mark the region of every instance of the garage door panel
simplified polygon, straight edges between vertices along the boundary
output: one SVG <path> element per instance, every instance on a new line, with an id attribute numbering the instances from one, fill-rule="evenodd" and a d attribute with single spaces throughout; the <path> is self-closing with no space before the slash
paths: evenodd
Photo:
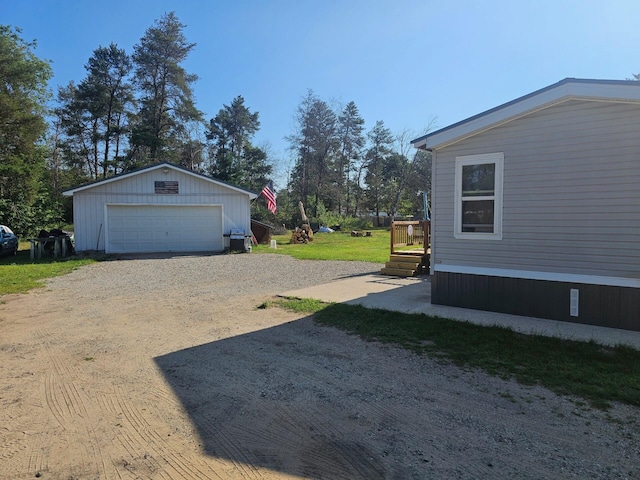
<path id="1" fill-rule="evenodd" d="M 222 251 L 224 247 L 222 231 L 222 209 L 218 206 L 201 206 L 109 205 L 107 209 L 108 227 L 105 250 L 109 253 L 166 252 Z"/>

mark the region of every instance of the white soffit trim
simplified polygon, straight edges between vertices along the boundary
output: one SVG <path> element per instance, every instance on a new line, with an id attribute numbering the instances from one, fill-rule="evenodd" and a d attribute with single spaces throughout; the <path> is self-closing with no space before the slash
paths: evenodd
<path id="1" fill-rule="evenodd" d="M 520 279 L 548 281 L 595 285 L 614 286 L 621 287 L 640 288 L 640 279 L 591 275 L 518 270 L 493 268 L 452 265 L 439 264 L 434 266 L 434 271 L 439 272 L 489 276 Z"/>
<path id="2" fill-rule="evenodd" d="M 514 120 L 530 114 L 570 100 L 627 103 L 640 103 L 640 82 L 630 81 L 610 81 L 594 80 L 566 79 L 555 84 L 519 98 L 417 139 L 412 142 L 415 148 L 432 149 L 438 149 L 446 147 L 465 139 Z"/>

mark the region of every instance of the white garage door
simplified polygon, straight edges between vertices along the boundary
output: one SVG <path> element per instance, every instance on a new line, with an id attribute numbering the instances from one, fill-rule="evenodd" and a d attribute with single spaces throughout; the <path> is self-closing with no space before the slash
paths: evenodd
<path id="1" fill-rule="evenodd" d="M 218 206 L 151 205 L 108 205 L 105 238 L 105 253 L 169 252 L 223 251 L 224 247 L 222 225 L 222 208 Z"/>

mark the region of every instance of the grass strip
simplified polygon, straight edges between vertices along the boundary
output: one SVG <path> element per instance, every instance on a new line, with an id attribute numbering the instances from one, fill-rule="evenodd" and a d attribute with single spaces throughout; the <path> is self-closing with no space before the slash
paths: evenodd
<path id="1" fill-rule="evenodd" d="M 567 340 L 539 335 L 521 334 L 509 328 L 494 326 L 490 327 L 420 314 L 409 314 L 342 304 L 328 304 L 317 301 L 284 299 L 278 303 L 285 308 L 314 314 L 314 319 L 320 324 L 338 328 L 367 340 L 393 344 L 422 355 L 427 355 L 452 362 L 463 368 L 479 368 L 492 375 L 515 380 L 524 385 L 541 385 L 561 395 L 574 395 L 587 400 L 594 407 L 605 409 L 613 402 L 620 402 L 640 407 L 640 351 L 626 346 L 607 347 L 591 342 Z"/>
<path id="2" fill-rule="evenodd" d="M 19 251 L 17 256 L 5 257 L 0 260 L 0 295 L 25 293 L 34 288 L 38 288 L 44 286 L 44 280 L 61 275 L 66 274 L 82 266 L 95 262 L 96 260 L 89 258 L 79 258 L 75 257 L 61 258 L 55 258 L 47 257 L 42 259 L 31 261 L 29 251 Z"/>

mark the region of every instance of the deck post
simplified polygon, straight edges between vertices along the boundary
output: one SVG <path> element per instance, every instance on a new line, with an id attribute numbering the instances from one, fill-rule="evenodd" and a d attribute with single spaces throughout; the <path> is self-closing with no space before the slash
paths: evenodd
<path id="1" fill-rule="evenodd" d="M 395 223 L 393 220 L 391 223 L 390 248 L 390 253 L 392 254 L 394 253 L 395 237 Z"/>

